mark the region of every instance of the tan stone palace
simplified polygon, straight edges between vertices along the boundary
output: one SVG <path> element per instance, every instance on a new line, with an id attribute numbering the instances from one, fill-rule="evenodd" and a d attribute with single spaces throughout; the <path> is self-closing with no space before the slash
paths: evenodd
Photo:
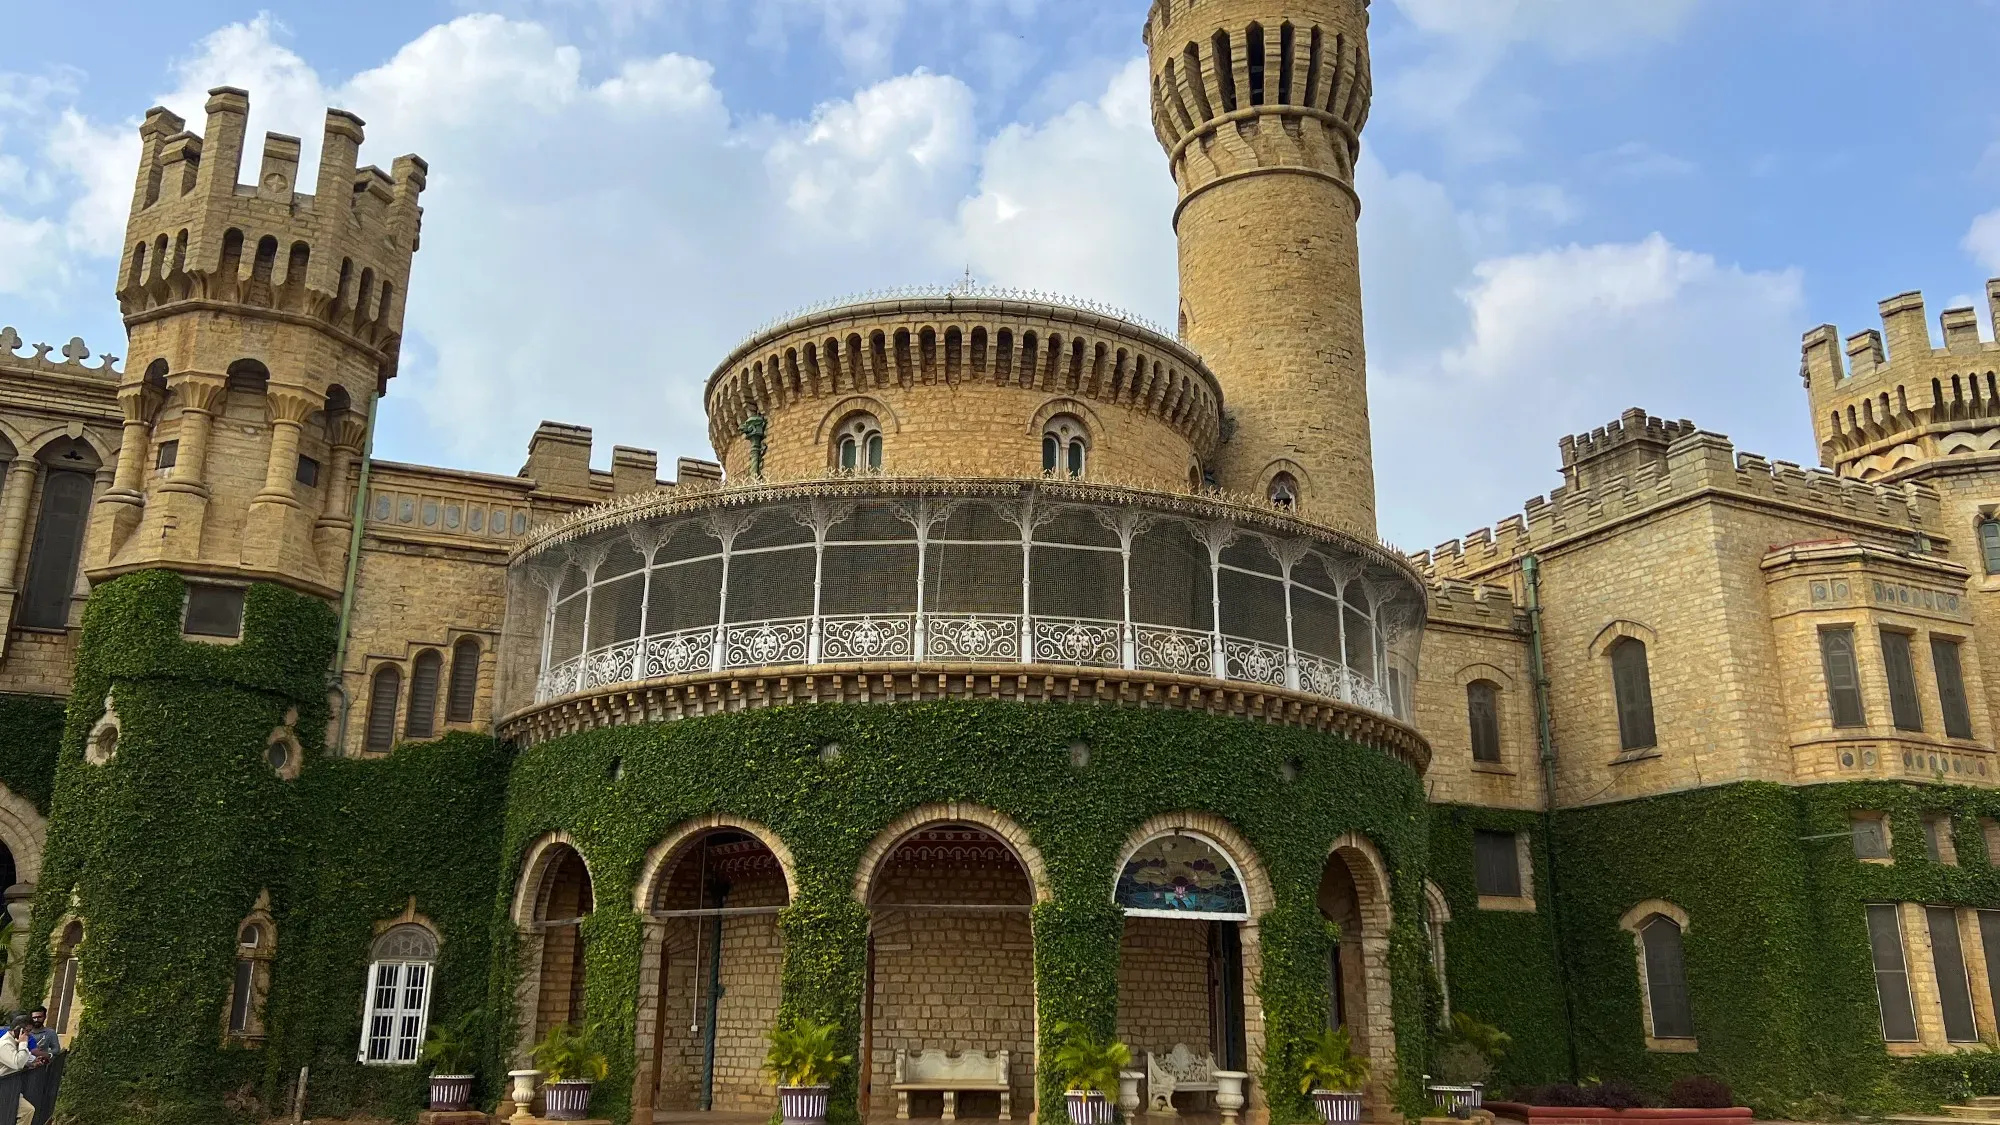
<path id="1" fill-rule="evenodd" d="M 318 1056 L 272 1034 L 290 972 L 285 942 L 300 941 L 302 880 L 249 884 L 216 933 L 207 1020 L 231 1049 L 293 1052 L 268 1067 L 267 1098 L 291 1097 L 309 1058 L 345 1056 L 362 1080 L 414 1063 L 451 972 L 485 1002 L 489 962 L 516 981 L 494 997 L 494 1052 L 517 1066 L 542 1031 L 614 1009 L 615 1112 L 763 1110 L 762 1035 L 802 988 L 790 962 L 807 903 L 867 918 L 857 1010 L 858 1112 L 1027 1116 L 1056 1004 L 1038 963 L 1054 947 L 1042 931 L 1087 884 L 1118 909 L 1116 1031 L 1146 1060 L 1156 1109 L 1214 1088 L 1213 1071 L 1248 1074 L 1251 1116 L 1286 1094 L 1266 1086 L 1297 1031 L 1278 1010 L 1273 921 L 1310 916 L 1332 924 L 1319 1000 L 1375 1065 L 1370 1116 L 1386 1117 L 1413 1081 L 1428 1008 L 1469 1011 L 1519 1042 L 1504 1078 L 1714 1073 L 1779 1099 L 1818 1079 L 1758 1070 L 1776 1043 L 1836 1034 L 1870 1067 L 2000 1036 L 2000 345 L 1982 339 L 1972 309 L 1941 313 L 1941 347 L 1913 292 L 1881 304 L 1883 326 L 1844 337 L 1831 326 L 1804 335 L 1804 398 L 1822 463 L 1811 469 L 1743 452 L 1694 424 L 1637 410 L 1560 442 L 1562 485 L 1489 528 L 1406 558 L 1377 541 L 1353 173 L 1371 100 L 1366 0 L 1156 0 L 1146 28 L 1154 121 L 1179 197 L 1181 307 L 1171 330 L 1090 302 L 967 287 L 910 290 L 818 307 L 749 338 L 719 362 L 704 391 L 715 460 L 683 457 L 667 481 L 654 451 L 615 447 L 608 472 L 586 428 L 545 422 L 513 477 L 393 462 L 371 455 L 396 371 L 427 164 L 415 155 L 362 167 L 363 121 L 329 111 L 319 167 L 301 170 L 298 138 L 269 134 L 251 163 L 249 94 L 218 87 L 198 132 L 162 107 L 141 126 L 142 150 L 116 292 L 129 339 L 97 356 L 0 332 L 0 694 L 66 698 L 88 657 L 87 614 L 125 576 L 179 574 L 186 583 L 179 642 L 246 647 L 246 593 L 270 584 L 323 603 L 338 620 L 322 738 L 295 705 L 245 761 L 308 780 L 327 758 L 391 761 L 455 732 L 505 741 L 516 756 L 492 930 L 470 937 L 444 924 L 418 884 L 370 891 L 376 918 L 339 955 Z M 1106 830 L 1108 853 L 1053 844 L 1042 809 L 1005 772 L 916 794 L 892 819 L 856 821 L 850 853 L 815 844 L 722 795 L 658 829 L 533 813 L 535 787 L 617 729 L 955 704 L 1145 714 L 1360 749 L 1423 800 L 1382 820 L 1418 825 L 1413 848 L 1362 816 L 1299 845 L 1318 850 L 1306 874 L 1274 856 L 1293 812 L 1273 820 L 1211 797 L 1249 766 L 1166 779 Z M 68 734 L 40 794 L 0 785 L 0 880 L 15 928 L 0 1005 L 44 996 L 83 1052 L 123 979 L 90 955 L 120 911 L 102 860 L 58 860 L 64 819 L 140 767 L 135 674 L 68 703 Z M 961 1092 L 896 1088 L 924 1050 L 981 1051 L 1000 1061 Z M 1751 828 L 1733 793 L 1797 816 L 1758 826 L 1783 854 L 1699 858 Z M 1814 1032 L 1781 978 L 1831 990 L 1836 1031 Z M 797 768 L 864 768 L 857 740 L 827 741 Z M 639 758 L 616 757 L 592 785 L 653 785 Z M 1736 958 L 1773 949 L 1769 980 L 1744 992 Z M 1794 924 L 1837 936 L 1818 952 L 1772 936 Z M 1318 759 L 1256 774 L 1276 794 Z M 1063 769 L 1106 756 L 1105 743 L 1070 744 Z M 495 951 L 476 965 L 446 958 L 455 942 Z"/>

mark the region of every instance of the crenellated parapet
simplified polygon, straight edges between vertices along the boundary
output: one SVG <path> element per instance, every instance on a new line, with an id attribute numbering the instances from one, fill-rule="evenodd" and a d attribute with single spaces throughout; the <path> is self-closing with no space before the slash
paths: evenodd
<path id="1" fill-rule="evenodd" d="M 1801 372 L 1807 387 L 1822 464 L 1845 477 L 1870 480 L 1905 472 L 1943 459 L 1988 453 L 2000 446 L 2000 344 L 1982 339 L 1975 310 L 1970 306 L 1947 309 L 1940 315 L 1942 346 L 1933 346 L 1922 293 L 1908 292 L 1880 302 L 1881 326 L 1842 337 L 1834 326 L 1824 324 L 1803 337 Z M 2000 312 L 2000 277 L 1986 283 L 1988 305 Z"/>
<path id="2" fill-rule="evenodd" d="M 1619 419 L 1583 434 L 1562 437 L 1559 441 L 1562 470 L 1567 487 L 1575 489 L 1590 488 L 1599 482 L 1630 475 L 1649 466 L 1656 469 L 1661 466 L 1672 443 L 1695 432 L 1694 423 L 1687 420 L 1673 421 L 1652 417 L 1642 410 L 1634 408 L 1624 412 Z"/>
<path id="3" fill-rule="evenodd" d="M 1522 611 L 1517 605 L 1511 588 L 1503 585 L 1469 582 L 1453 579 L 1434 579 L 1429 584 L 1429 608 L 1427 622 L 1429 626 L 1454 625 L 1464 627 L 1516 631 L 1522 627 Z"/>
<path id="4" fill-rule="evenodd" d="M 1589 487 L 1564 487 L 1526 501 L 1524 512 L 1409 557 L 1432 580 L 1482 581 L 1493 578 L 1531 551 L 1543 551 L 1701 495 L 1764 503 L 1842 525 L 1858 536 L 1906 545 L 1919 536 L 1940 540 L 1941 500 L 1937 491 L 1924 483 L 1874 484 L 1737 451 L 1725 436 L 1696 430 L 1676 438 L 1658 463 L 1643 464 L 1629 474 L 1594 481 Z"/>

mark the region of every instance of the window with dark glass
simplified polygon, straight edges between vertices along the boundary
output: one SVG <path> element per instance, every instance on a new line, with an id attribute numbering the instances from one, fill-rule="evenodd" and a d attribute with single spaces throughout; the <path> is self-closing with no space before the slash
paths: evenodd
<path id="1" fill-rule="evenodd" d="M 1880 815 L 1855 815 L 1851 822 L 1852 839 L 1856 857 L 1864 859 L 1890 859 L 1891 854 L 1885 821 Z"/>
<path id="2" fill-rule="evenodd" d="M 44 472 L 40 515 L 37 521 L 18 619 L 20 625 L 31 628 L 59 629 L 67 627 L 94 480 L 92 473 L 50 468 Z"/>
<path id="3" fill-rule="evenodd" d="M 1654 747 L 1657 743 L 1646 644 L 1628 636 L 1615 643 L 1610 651 L 1622 749 L 1628 751 Z"/>
<path id="4" fill-rule="evenodd" d="M 454 644 L 447 707 L 447 722 L 473 722 L 479 681 L 480 645 L 475 638 L 466 637 Z"/>
<path id="5" fill-rule="evenodd" d="M 1833 727 L 1858 727 L 1866 725 L 1854 647 L 1853 628 L 1844 627 L 1822 629 L 1819 634 L 1824 676 L 1827 684 Z"/>
<path id="6" fill-rule="evenodd" d="M 1888 1042 L 1913 1042 L 1918 1039 L 1897 906 L 1889 904 L 1872 904 L 1865 907 L 1883 1037 Z"/>
<path id="7" fill-rule="evenodd" d="M 229 1031 L 233 1034 L 244 1034 L 248 1029 L 253 996 L 256 962 L 246 957 L 236 960 L 229 1023 Z"/>
<path id="8" fill-rule="evenodd" d="M 1990 576 L 2000 576 L 2000 520 L 1986 519 L 1979 524 L 1979 540 L 1985 572 Z"/>
<path id="9" fill-rule="evenodd" d="M 1977 1042 L 1978 1038 L 1970 997 L 1969 979 L 1962 951 L 1956 908 L 1932 906 L 1926 908 L 1942 1017 L 1947 1041 L 1956 1043 Z"/>
<path id="10" fill-rule="evenodd" d="M 190 635 L 232 638 L 241 636 L 246 592 L 242 588 L 192 584 L 187 587 L 187 598 L 182 632 Z"/>
<path id="11" fill-rule="evenodd" d="M 405 719 L 405 736 L 412 739 L 426 739 L 434 736 L 438 698 L 442 671 L 442 657 L 436 650 L 425 650 L 413 661 L 410 685 L 410 697 Z"/>
<path id="12" fill-rule="evenodd" d="M 1467 684 L 1467 703 L 1473 758 L 1475 762 L 1496 763 L 1501 761 L 1499 728 L 1497 708 L 1497 686 L 1489 681 L 1480 680 Z"/>
<path id="13" fill-rule="evenodd" d="M 309 487 L 317 487 L 321 466 L 319 461 L 311 457 L 301 455 L 298 459 L 295 474 L 296 483 Z"/>
<path id="14" fill-rule="evenodd" d="M 371 687 L 365 745 L 369 751 L 386 752 L 393 749 L 395 741 L 395 722 L 401 685 L 401 673 L 394 665 L 384 665 L 374 674 Z"/>
<path id="15" fill-rule="evenodd" d="M 1934 636 L 1930 640 L 1934 671 L 1937 681 L 1941 711 L 1946 734 L 1951 738 L 1968 739 L 1974 737 L 1968 701 L 1963 678 L 1960 641 Z"/>
<path id="16" fill-rule="evenodd" d="M 178 440 L 169 440 L 161 443 L 158 449 L 156 459 L 156 469 L 163 470 L 172 468 L 177 464 L 178 446 Z"/>
<path id="17" fill-rule="evenodd" d="M 1693 1038 L 1694 1034 L 1687 988 L 1681 927 L 1674 920 L 1663 915 L 1654 915 L 1640 927 L 1640 940 L 1644 951 L 1649 1004 L 1651 1012 L 1652 1034 L 1655 1038 Z"/>
<path id="18" fill-rule="evenodd" d="M 85 935 L 82 922 L 72 921 L 65 926 L 59 939 L 56 952 L 57 963 L 53 971 L 50 1011 L 47 1025 L 62 1036 L 73 1034 L 72 1022 L 77 1000 L 79 969 L 78 949 Z"/>
<path id="19" fill-rule="evenodd" d="M 1521 897 L 1523 886 L 1520 868 L 1517 834 L 1511 832 L 1476 830 L 1474 836 L 1475 883 L 1478 895 L 1501 897 Z"/>
<path id="20" fill-rule="evenodd" d="M 1954 849 L 1951 844 L 1952 820 L 1948 814 L 1927 814 L 1923 818 L 1927 856 L 1933 863 L 1955 863 Z"/>
<path id="21" fill-rule="evenodd" d="M 1881 644 L 1890 692 L 1893 725 L 1900 730 L 1916 732 L 1923 730 L 1922 715 L 1913 666 L 1910 634 L 1883 628 L 1880 633 Z"/>

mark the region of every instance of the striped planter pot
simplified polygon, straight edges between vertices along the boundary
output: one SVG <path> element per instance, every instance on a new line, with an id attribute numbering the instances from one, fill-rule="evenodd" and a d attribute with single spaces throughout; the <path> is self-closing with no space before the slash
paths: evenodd
<path id="1" fill-rule="evenodd" d="M 1483 1104 L 1483 1083 L 1475 1083 L 1467 1085 L 1430 1085 L 1428 1089 L 1433 1104 L 1448 1115 L 1462 1109 L 1468 1111 L 1480 1108 Z"/>
<path id="2" fill-rule="evenodd" d="M 587 1118 L 593 1082 L 585 1080 L 564 1080 L 545 1084 L 543 1088 L 544 1100 L 544 1117 L 549 1120 L 564 1121 L 579 1121 Z"/>
<path id="3" fill-rule="evenodd" d="M 1113 1119 L 1113 1106 L 1104 1093 L 1097 1091 L 1067 1091 L 1065 1096 L 1068 1115 L 1073 1125 L 1110 1125 Z"/>
<path id="4" fill-rule="evenodd" d="M 1362 1120 L 1362 1095 L 1358 1092 L 1331 1091 L 1316 1089 L 1311 1094 L 1323 1125 L 1356 1125 Z"/>
<path id="5" fill-rule="evenodd" d="M 830 1087 L 825 1085 L 809 1086 L 785 1086 L 779 1088 L 780 1108 L 784 1125 L 821 1125 L 827 1117 Z"/>
<path id="6" fill-rule="evenodd" d="M 434 1111 L 464 1111 L 470 1103 L 474 1078 L 470 1075 L 433 1075 L 430 1080 L 430 1109 Z"/>

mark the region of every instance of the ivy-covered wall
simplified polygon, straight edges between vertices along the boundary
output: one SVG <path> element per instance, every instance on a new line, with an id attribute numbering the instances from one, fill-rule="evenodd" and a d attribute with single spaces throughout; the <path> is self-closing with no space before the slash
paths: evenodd
<path id="1" fill-rule="evenodd" d="M 679 825 L 714 812 L 761 823 L 785 841 L 795 860 L 799 894 L 785 912 L 784 1009 L 840 1021 L 851 1048 L 859 1031 L 868 917 L 852 894 L 866 847 L 900 815 L 928 803 L 962 800 L 993 808 L 1025 829 L 1047 864 L 1053 899 L 1034 910 L 1039 1028 L 1048 1051 L 1055 1023 L 1078 1020 L 1108 1034 L 1114 1025 L 1121 917 L 1109 902 L 1118 856 L 1129 835 L 1157 813 L 1206 812 L 1228 820 L 1247 838 L 1270 877 L 1278 904 L 1261 925 L 1262 989 L 1267 1035 L 1264 1082 L 1277 1121 L 1303 1120 L 1312 1112 L 1296 1092 L 1300 1044 L 1324 1023 L 1330 930 L 1316 908 L 1317 891 L 1333 840 L 1352 830 L 1376 843 L 1391 873 L 1396 923 L 1391 940 L 1394 1015 L 1405 1105 L 1414 1109 L 1423 1054 L 1425 950 L 1418 925 L 1428 820 L 1416 773 L 1390 757 L 1327 735 L 1199 714 L 1083 706 L 949 702 L 898 705 L 800 706 L 582 733 L 538 746 L 516 760 L 493 918 L 500 933 L 529 846 L 547 832 L 568 831 L 587 861 L 595 886 L 595 912 L 583 923 L 587 953 L 586 1005 L 614 1062 L 592 1110 L 618 1119 L 629 1111 L 642 922 L 630 906 L 644 857 Z M 519 964 L 511 937 L 495 945 L 494 1010 L 511 1011 Z M 1061 1118 L 1060 1088 L 1046 1068 L 1038 1078 L 1044 1120 Z M 855 1088 L 851 1074 L 835 1099 L 836 1110 L 853 1119 Z M 1072 766 L 1071 745 L 1089 746 L 1088 765 Z"/>
<path id="2" fill-rule="evenodd" d="M 49 810 L 65 719 L 65 700 L 40 696 L 0 695 L 0 786 L 31 802 L 46 816 Z"/>

